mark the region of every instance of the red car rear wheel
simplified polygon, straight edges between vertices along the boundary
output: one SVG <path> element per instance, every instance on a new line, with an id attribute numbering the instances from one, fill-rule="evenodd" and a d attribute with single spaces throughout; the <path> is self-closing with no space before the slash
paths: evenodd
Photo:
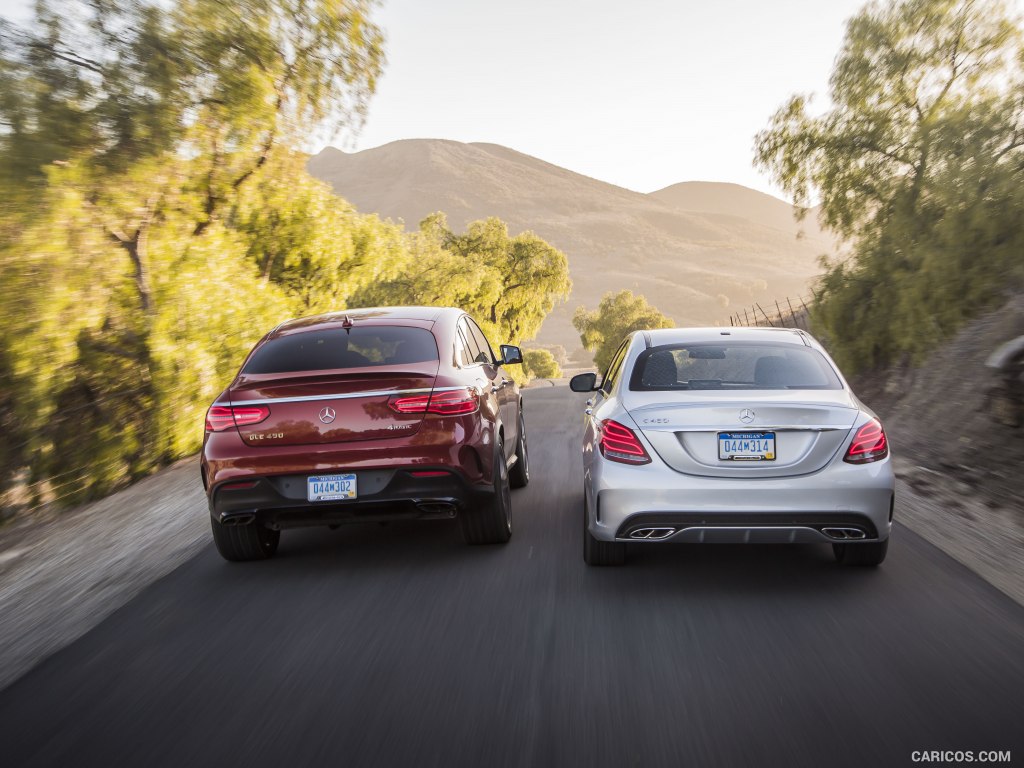
<path id="1" fill-rule="evenodd" d="M 267 559 L 273 556 L 277 550 L 280 538 L 280 531 L 268 529 L 255 521 L 244 525 L 225 525 L 211 518 L 214 542 L 221 556 L 230 561 L 246 561 Z"/>
<path id="2" fill-rule="evenodd" d="M 466 510 L 459 516 L 465 541 L 470 544 L 495 544 L 508 542 L 511 536 L 511 499 L 508 469 L 504 459 L 504 450 L 503 441 L 499 440 L 496 447 L 493 472 L 494 482 L 494 491 L 490 499 L 478 508 Z"/>

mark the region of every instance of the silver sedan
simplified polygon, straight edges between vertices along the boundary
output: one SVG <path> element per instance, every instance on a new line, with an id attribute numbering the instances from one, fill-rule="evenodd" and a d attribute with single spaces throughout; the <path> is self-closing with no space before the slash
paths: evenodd
<path id="1" fill-rule="evenodd" d="M 887 437 L 877 417 L 858 400 L 827 353 L 815 339 L 802 330 L 758 328 L 693 328 L 635 331 L 620 345 L 599 384 L 595 373 L 575 375 L 569 384 L 574 391 L 594 393 L 587 404 L 583 452 L 584 474 L 584 559 L 590 565 L 616 565 L 624 563 L 627 543 L 683 542 L 700 543 L 831 543 L 837 560 L 845 564 L 875 566 L 885 559 L 892 522 L 895 483 Z"/>

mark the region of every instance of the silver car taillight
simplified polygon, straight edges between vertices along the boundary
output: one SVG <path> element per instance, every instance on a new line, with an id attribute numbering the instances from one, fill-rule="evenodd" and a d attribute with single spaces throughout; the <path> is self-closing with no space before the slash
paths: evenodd
<path id="1" fill-rule="evenodd" d="M 868 463 L 884 459 L 888 454 L 888 442 L 883 428 L 878 420 L 872 420 L 859 428 L 850 445 L 844 458 L 845 462 L 856 464 Z"/>

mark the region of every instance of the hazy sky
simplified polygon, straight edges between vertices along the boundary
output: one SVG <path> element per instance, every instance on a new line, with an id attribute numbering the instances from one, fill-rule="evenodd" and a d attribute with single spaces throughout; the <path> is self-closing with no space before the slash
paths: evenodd
<path id="1" fill-rule="evenodd" d="M 753 137 L 780 104 L 793 92 L 815 92 L 824 104 L 828 76 L 843 35 L 845 21 L 864 4 L 861 0 L 516 0 L 386 0 L 377 17 L 388 33 L 388 64 L 362 133 L 353 142 L 335 141 L 347 150 L 374 147 L 396 139 L 424 137 L 499 143 L 588 175 L 645 193 L 682 180 L 730 181 L 777 193 L 751 166 Z M 28 6 L 26 0 L 0 0 L 0 12 L 9 15 Z"/>
<path id="2" fill-rule="evenodd" d="M 518 0 L 510 3 L 481 0 L 388 0 L 379 17 L 388 34 L 389 63 L 356 148 L 373 147 L 399 138 L 435 137 L 503 144 L 573 170 L 645 193 L 682 180 L 732 181 L 771 192 L 770 184 L 751 167 L 753 137 L 790 93 L 804 90 L 825 94 L 830 67 L 841 42 L 845 20 L 862 6 L 861 0 L 593 0 Z"/>

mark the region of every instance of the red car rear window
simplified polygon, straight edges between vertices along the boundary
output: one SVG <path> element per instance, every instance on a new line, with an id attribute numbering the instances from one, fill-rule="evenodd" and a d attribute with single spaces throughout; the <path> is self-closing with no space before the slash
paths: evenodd
<path id="1" fill-rule="evenodd" d="M 435 361 L 439 359 L 438 349 L 433 334 L 426 329 L 400 326 L 362 326 L 349 329 L 312 330 L 279 337 L 268 341 L 255 351 L 245 365 L 242 372 L 248 374 L 264 374 L 399 365 Z"/>

